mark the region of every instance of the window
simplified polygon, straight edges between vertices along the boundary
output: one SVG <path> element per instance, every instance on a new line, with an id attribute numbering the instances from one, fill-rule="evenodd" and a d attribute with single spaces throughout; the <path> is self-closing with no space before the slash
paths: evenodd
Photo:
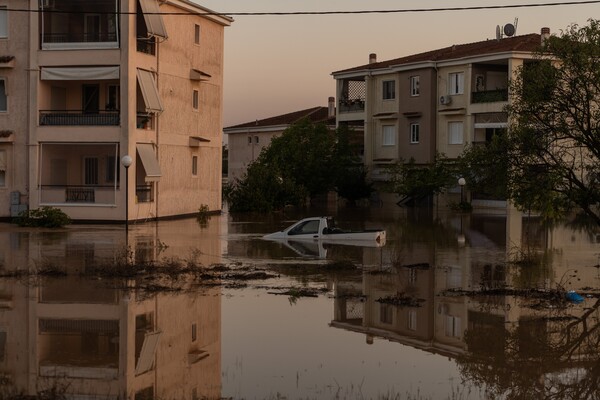
<path id="1" fill-rule="evenodd" d="M 192 338 L 192 342 L 195 342 L 197 339 L 197 324 L 195 323 L 193 323 L 191 327 L 192 331 L 191 332 Z"/>
<path id="2" fill-rule="evenodd" d="M 5 187 L 6 185 L 6 179 L 7 159 L 7 152 L 4 150 L 0 150 L 0 187 Z"/>
<path id="3" fill-rule="evenodd" d="M 317 234 L 320 225 L 320 221 L 318 220 L 309 220 L 297 226 L 288 232 L 289 235 L 294 235 L 313 234 Z"/>
<path id="4" fill-rule="evenodd" d="M 194 110 L 198 110 L 199 108 L 199 94 L 198 90 L 193 89 L 193 108 Z"/>
<path id="5" fill-rule="evenodd" d="M 0 6 L 0 38 L 8 38 L 8 17 L 7 6 Z"/>
<path id="6" fill-rule="evenodd" d="M 6 112 L 7 110 L 7 96 L 6 83 L 6 79 L 2 78 L 0 78 L 0 112 Z"/>
<path id="7" fill-rule="evenodd" d="M 386 100 L 390 100 L 395 99 L 395 81 L 391 80 L 392 81 L 383 81 L 383 99 Z"/>
<path id="8" fill-rule="evenodd" d="M 419 140 L 420 124 L 416 123 L 412 123 L 411 125 L 410 123 L 410 142 L 414 144 L 419 142 Z"/>
<path id="9" fill-rule="evenodd" d="M 445 321 L 445 332 L 446 336 L 460 338 L 461 336 L 461 319 L 460 317 L 450 316 L 446 316 Z"/>
<path id="10" fill-rule="evenodd" d="M 195 30 L 194 43 L 196 44 L 200 44 L 200 26 L 197 24 L 195 24 Z"/>
<path id="11" fill-rule="evenodd" d="M 252 137 L 250 136 L 248 136 L 248 144 L 251 145 L 252 143 Z"/>
<path id="12" fill-rule="evenodd" d="M 408 324 L 407 328 L 412 331 L 416 331 L 417 329 L 417 314 L 416 310 L 409 310 L 408 313 Z"/>
<path id="13" fill-rule="evenodd" d="M 410 79 L 410 95 L 413 96 L 419 96 L 420 94 L 420 82 L 419 84 L 420 77 L 418 76 L 411 76 Z"/>
<path id="14" fill-rule="evenodd" d="M 254 136 L 254 140 L 255 144 L 259 144 L 259 136 Z"/>
<path id="15" fill-rule="evenodd" d="M 196 176 L 198 173 L 198 156 L 192 156 L 192 175 Z"/>
<path id="16" fill-rule="evenodd" d="M 380 306 L 380 322 L 386 324 L 392 324 L 393 322 L 393 309 L 391 305 L 389 304 L 381 303 Z"/>
<path id="17" fill-rule="evenodd" d="M 463 71 L 458 73 L 453 73 L 449 74 L 449 94 L 452 95 L 463 94 L 464 92 L 464 75 Z"/>
<path id="18" fill-rule="evenodd" d="M 393 125 L 386 125 L 382 126 L 382 145 L 385 146 L 394 146 L 396 143 L 396 127 Z"/>
<path id="19" fill-rule="evenodd" d="M 84 171 L 85 185 L 98 185 L 98 158 L 94 157 L 86 157 L 84 160 Z"/>
<path id="20" fill-rule="evenodd" d="M 448 144 L 463 144 L 463 122 L 448 122 Z"/>

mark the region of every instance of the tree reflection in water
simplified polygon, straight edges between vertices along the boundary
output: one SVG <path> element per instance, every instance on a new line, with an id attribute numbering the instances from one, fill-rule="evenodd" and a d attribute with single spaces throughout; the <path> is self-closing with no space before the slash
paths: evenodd
<path id="1" fill-rule="evenodd" d="M 463 338 L 470 351 L 456 359 L 464 380 L 485 387 L 489 398 L 524 399 L 586 399 L 599 398 L 598 389 L 600 385 L 600 326 L 599 315 L 600 299 L 593 306 L 584 310 L 579 317 L 569 315 L 567 309 L 551 312 L 544 315 L 528 316 L 515 323 L 506 324 L 503 318 L 494 318 L 489 315 L 471 315 L 471 323 Z"/>

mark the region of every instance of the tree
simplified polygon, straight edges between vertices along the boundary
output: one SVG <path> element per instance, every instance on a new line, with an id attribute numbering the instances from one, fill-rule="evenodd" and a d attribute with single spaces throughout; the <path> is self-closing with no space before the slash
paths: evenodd
<path id="1" fill-rule="evenodd" d="M 370 186 L 366 182 L 366 171 L 362 167 L 348 138 L 350 132 L 345 128 L 341 128 L 331 133 L 324 124 L 314 124 L 306 119 L 292 125 L 279 136 L 273 139 L 270 144 L 249 167 L 245 175 L 240 179 L 230 184 L 225 194 L 230 204 L 230 211 L 270 211 L 280 209 L 288 205 L 301 205 L 307 197 L 313 197 L 334 190 L 351 201 L 368 196 L 371 192 Z"/>
<path id="2" fill-rule="evenodd" d="M 582 27 L 571 25 L 559 36 L 552 36 L 544 42 L 533 62 L 526 62 L 511 83 L 512 100 L 507 109 L 510 123 L 506 150 L 510 161 L 507 167 L 507 187 L 508 195 L 520 209 L 540 211 L 545 217 L 558 217 L 578 207 L 600 225 L 600 213 L 598 207 L 600 200 L 600 22 L 589 19 L 589 25 Z"/>

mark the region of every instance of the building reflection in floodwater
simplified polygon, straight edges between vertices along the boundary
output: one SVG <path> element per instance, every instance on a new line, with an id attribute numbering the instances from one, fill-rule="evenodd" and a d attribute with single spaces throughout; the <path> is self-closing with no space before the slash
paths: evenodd
<path id="1" fill-rule="evenodd" d="M 507 217 L 470 214 L 456 216 L 436 228 L 435 224 L 429 227 L 431 239 L 422 241 L 419 235 L 405 235 L 401 232 L 395 248 L 387 251 L 391 258 L 384 268 L 363 271 L 361 281 L 339 279 L 335 281 L 333 318 L 329 326 L 364 334 L 369 345 L 379 338 L 455 359 L 463 380 L 475 386 L 485 387 L 486 396 L 498 397 L 510 394 L 509 398 L 597 398 L 600 379 L 600 318 L 598 294 L 600 290 L 599 259 L 600 230 L 596 227 L 586 229 L 565 225 L 548 226 L 535 218 L 523 218 L 522 214 L 513 210 Z M 578 305 L 536 294 L 556 291 L 557 296 L 563 296 L 569 288 L 589 294 L 584 304 Z M 413 299 L 412 303 L 394 303 L 388 299 Z M 449 226 L 454 234 L 443 233 Z M 447 239 L 456 239 L 455 245 Z M 440 241 L 434 236 L 441 234 Z"/>
<path id="2" fill-rule="evenodd" d="M 4 271 L 30 269 L 55 268 L 67 276 L 34 278 L 23 273 L 23 279 L 0 279 L 0 369 L 2 396 L 13 394 L 35 395 L 48 390 L 54 390 L 71 398 L 130 399 L 221 398 L 221 303 L 220 288 L 205 288 L 200 291 L 160 292 L 137 291 L 135 280 L 125 283 L 89 279 L 82 276 L 86 269 L 124 254 L 124 231 L 111 227 L 75 227 L 54 232 L 24 231 L 11 227 L 0 234 L 1 259 Z M 130 231 L 131 254 L 137 262 L 164 257 L 183 257 L 194 249 L 196 261 L 208 265 L 219 261 L 221 256 L 220 229 L 218 223 L 206 226 L 200 235 L 184 234 L 199 231 L 191 220 L 134 226 Z"/>

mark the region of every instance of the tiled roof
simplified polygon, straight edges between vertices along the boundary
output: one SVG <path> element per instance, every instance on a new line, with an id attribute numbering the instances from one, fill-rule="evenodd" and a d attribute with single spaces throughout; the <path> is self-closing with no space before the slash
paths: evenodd
<path id="1" fill-rule="evenodd" d="M 321 106 L 285 114 L 264 119 L 227 127 L 223 130 L 234 129 L 264 127 L 286 125 L 290 125 L 303 119 L 307 118 L 314 123 L 322 122 L 328 124 L 335 125 L 335 117 L 329 117 L 329 112 L 328 107 L 319 107 Z"/>
<path id="2" fill-rule="evenodd" d="M 526 35 L 505 38 L 498 40 L 492 39 L 484 41 L 466 44 L 454 45 L 439 49 L 385 61 L 368 64 L 334 72 L 334 74 L 365 70 L 382 69 L 397 65 L 434 61 L 440 61 L 458 59 L 468 57 L 515 51 L 533 52 L 540 48 L 541 40 L 541 36 L 538 34 L 530 34 Z"/>

